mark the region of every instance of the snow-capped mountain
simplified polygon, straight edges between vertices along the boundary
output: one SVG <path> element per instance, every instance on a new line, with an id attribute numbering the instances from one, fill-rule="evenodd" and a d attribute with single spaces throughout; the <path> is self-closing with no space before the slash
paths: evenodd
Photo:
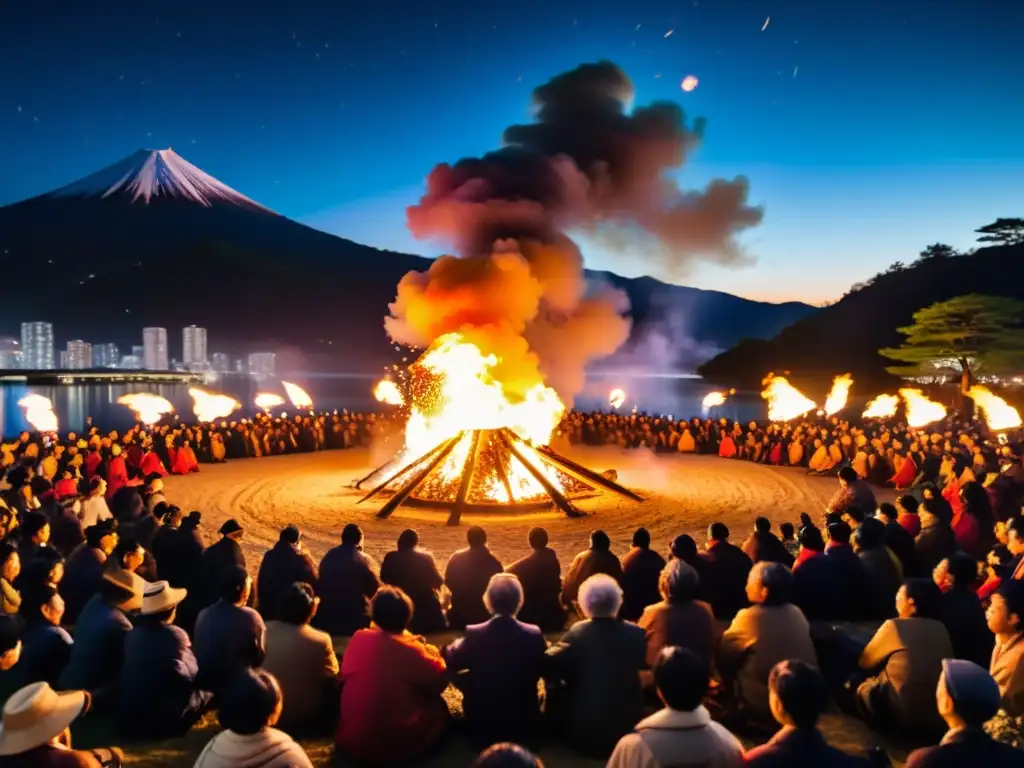
<path id="1" fill-rule="evenodd" d="M 149 204 L 155 200 L 174 199 L 195 203 L 208 207 L 223 203 L 243 207 L 252 207 L 268 213 L 273 212 L 204 172 L 168 148 L 161 150 L 149 150 L 141 149 L 125 158 L 97 172 L 49 193 L 50 197 L 97 197 L 126 196 L 133 202 Z"/>

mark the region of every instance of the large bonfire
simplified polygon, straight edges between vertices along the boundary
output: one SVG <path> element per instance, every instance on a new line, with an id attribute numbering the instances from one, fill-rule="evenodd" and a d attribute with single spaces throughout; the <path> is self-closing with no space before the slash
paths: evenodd
<path id="1" fill-rule="evenodd" d="M 434 168 L 421 201 L 408 209 L 408 225 L 416 237 L 442 240 L 454 246 L 458 255 L 441 256 L 425 272 L 410 272 L 401 281 L 384 326 L 396 344 L 426 350 L 406 375 L 404 391 L 393 380 L 380 383 L 374 391 L 383 402 L 403 403 L 408 412 L 403 448 L 396 459 L 361 482 L 373 487 L 367 497 L 391 495 L 380 514 L 385 515 L 410 499 L 452 508 L 456 521 L 460 510 L 479 505 L 557 504 L 572 515 L 569 497 L 601 488 L 640 497 L 557 455 L 546 446 L 574 395 L 582 388 L 587 363 L 615 352 L 629 336 L 628 300 L 621 291 L 586 281 L 581 253 L 566 232 L 585 228 L 597 236 L 630 234 L 637 253 L 651 255 L 650 271 L 674 279 L 697 258 L 741 265 L 747 259 L 734 242 L 735 233 L 760 221 L 761 211 L 746 204 L 746 180 L 715 180 L 702 192 L 681 191 L 670 179 L 702 136 L 702 123 L 690 127 L 677 104 L 661 104 L 629 110 L 635 93 L 631 81 L 614 65 L 603 61 L 561 74 L 534 91 L 536 121 L 507 129 L 501 150 Z"/>

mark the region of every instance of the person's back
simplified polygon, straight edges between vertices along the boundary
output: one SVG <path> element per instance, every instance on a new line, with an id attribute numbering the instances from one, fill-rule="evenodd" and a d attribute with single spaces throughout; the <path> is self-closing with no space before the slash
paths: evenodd
<path id="1" fill-rule="evenodd" d="M 65 601 L 65 622 L 69 625 L 73 625 L 89 600 L 95 595 L 101 583 L 106 557 L 100 549 L 87 543 L 80 546 L 70 555 L 65 566 L 65 576 L 59 587 L 62 596 Z"/>
<path id="2" fill-rule="evenodd" d="M 658 587 L 659 577 L 665 566 L 664 558 L 650 548 L 650 537 L 646 530 L 640 529 L 634 536 L 634 545 L 622 559 L 622 586 L 624 595 L 621 618 L 631 621 L 637 621 L 648 606 L 660 602 L 661 598 Z"/>
<path id="3" fill-rule="evenodd" d="M 217 694 L 239 671 L 259 665 L 263 662 L 265 626 L 257 611 L 222 599 L 200 612 L 197 620 L 194 636 L 195 653 L 199 664 L 201 687 Z"/>
<path id="4" fill-rule="evenodd" d="M 524 591 L 524 603 L 518 618 L 522 622 L 539 626 L 543 632 L 559 631 L 564 628 L 566 613 L 560 599 L 562 587 L 560 563 L 555 552 L 547 546 L 548 537 L 545 530 L 537 528 L 530 531 L 531 553 L 508 567 L 507 572 L 518 577 Z"/>
<path id="5" fill-rule="evenodd" d="M 451 606 L 448 613 L 448 625 L 454 629 L 460 629 L 469 625 L 482 623 L 488 621 L 489 613 L 483 603 L 483 595 L 492 576 L 502 572 L 501 562 L 486 548 L 486 537 L 481 528 L 474 527 L 470 529 L 467 537 L 471 545 L 454 553 L 448 563 L 445 573 L 445 582 L 451 594 Z"/>
<path id="6" fill-rule="evenodd" d="M 749 604 L 745 595 L 746 582 L 753 563 L 750 558 L 739 548 L 722 538 L 709 541 L 707 552 L 704 556 L 711 564 L 717 591 L 713 605 L 716 618 L 723 619 L 731 619 L 741 609 Z"/>
<path id="7" fill-rule="evenodd" d="M 580 586 L 590 577 L 599 574 L 609 575 L 621 584 L 622 577 L 622 567 L 618 557 L 606 548 L 596 548 L 592 547 L 577 554 L 571 563 L 563 585 L 562 596 L 563 604 L 572 605 L 576 600 Z"/>
<path id="8" fill-rule="evenodd" d="M 410 630 L 418 634 L 427 634 L 445 630 L 446 622 L 440 603 L 438 593 L 444 581 L 432 556 L 427 552 L 416 549 L 416 543 L 388 553 L 382 560 L 380 578 L 383 583 L 397 587 L 407 594 L 414 604 L 414 613 Z"/>
<path id="9" fill-rule="evenodd" d="M 646 654 L 647 665 L 652 668 L 663 648 L 667 646 L 682 647 L 692 652 L 705 663 L 708 669 L 712 667 L 717 633 L 713 611 L 708 603 L 696 600 L 664 601 L 646 608 L 638 623 L 645 633 L 647 649 Z"/>
<path id="10" fill-rule="evenodd" d="M 964 586 L 954 586 L 942 594 L 940 610 L 940 618 L 949 635 L 956 658 L 965 659 L 986 667 L 990 663 L 995 640 L 988 627 L 983 606 L 974 590 Z"/>
<path id="11" fill-rule="evenodd" d="M 131 623 L 122 611 L 109 603 L 100 595 L 95 595 L 83 611 L 75 628 L 75 639 L 70 658 L 59 679 L 59 689 L 64 690 L 87 690 L 95 695 L 98 689 L 115 686 L 120 674 L 124 653 L 124 645 L 128 634 L 132 629 Z"/>
<path id="12" fill-rule="evenodd" d="M 295 526 L 289 525 L 281 531 L 279 541 L 265 553 L 260 566 L 256 583 L 257 601 L 261 615 L 267 620 L 277 618 L 277 604 L 282 595 L 296 582 L 307 583 L 316 591 L 318 579 L 317 569 L 308 554 L 302 549 L 300 532 Z"/>
<path id="13" fill-rule="evenodd" d="M 319 595 L 321 603 L 313 622 L 314 626 L 333 636 L 350 636 L 356 631 L 369 626 L 369 601 L 380 586 L 377 566 L 371 558 L 358 549 L 355 543 L 343 543 L 327 552 L 320 564 Z"/>

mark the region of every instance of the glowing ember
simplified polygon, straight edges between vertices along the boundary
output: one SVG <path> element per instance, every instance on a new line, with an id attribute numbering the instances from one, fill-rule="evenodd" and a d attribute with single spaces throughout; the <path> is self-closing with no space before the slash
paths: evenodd
<path id="1" fill-rule="evenodd" d="M 152 425 L 156 423 L 166 414 L 173 413 L 174 409 L 173 405 L 164 397 L 149 393 L 130 393 L 118 398 L 117 403 L 126 406 L 135 413 L 137 420 L 147 425 Z"/>
<path id="2" fill-rule="evenodd" d="M 766 387 L 761 396 L 768 401 L 769 407 L 768 416 L 771 421 L 788 421 L 803 415 L 817 408 L 815 403 L 790 384 L 784 377 L 777 377 L 770 374 L 763 383 Z"/>
<path id="3" fill-rule="evenodd" d="M 691 92 L 696 89 L 699 83 L 699 79 L 695 76 L 691 75 L 687 75 L 681 82 L 681 89 L 686 92 Z"/>
<path id="4" fill-rule="evenodd" d="M 188 390 L 193 400 L 193 411 L 200 422 L 209 422 L 226 417 L 241 407 L 240 403 L 232 397 L 221 394 L 211 393 L 199 388 L 193 387 Z"/>
<path id="5" fill-rule="evenodd" d="M 867 403 L 866 408 L 861 417 L 866 419 L 873 418 L 881 419 L 895 417 L 899 404 L 899 397 L 895 395 L 882 394 Z"/>
<path id="6" fill-rule="evenodd" d="M 853 379 L 851 375 L 847 373 L 835 377 L 833 383 L 830 393 L 827 397 L 823 408 L 825 415 L 830 416 L 842 411 L 846 406 L 850 390 L 853 384 Z"/>
<path id="7" fill-rule="evenodd" d="M 288 397 L 296 408 L 307 410 L 313 409 L 314 404 L 312 398 L 302 388 L 295 384 L 287 381 L 282 381 L 281 383 Z"/>
<path id="8" fill-rule="evenodd" d="M 996 395 L 984 386 L 974 385 L 968 390 L 967 394 L 981 410 L 990 429 L 997 432 L 1021 427 L 1022 421 L 1020 414 L 1002 398 Z"/>
<path id="9" fill-rule="evenodd" d="M 945 406 L 927 398 L 920 389 L 912 388 L 904 388 L 899 390 L 899 394 L 903 398 L 906 408 L 907 424 L 912 427 L 922 427 L 945 418 L 947 412 Z"/>
<path id="10" fill-rule="evenodd" d="M 727 399 L 727 394 L 724 392 L 711 392 L 704 397 L 702 401 L 702 408 L 705 410 L 723 405 Z"/>
<path id="11" fill-rule="evenodd" d="M 400 406 L 404 404 L 404 397 L 396 383 L 388 379 L 383 379 L 375 385 L 373 392 L 375 398 L 380 402 L 396 406 Z"/>
<path id="12" fill-rule="evenodd" d="M 25 419 L 37 432 L 57 432 L 59 427 L 57 417 L 53 410 L 52 401 L 44 396 L 32 393 L 22 397 L 17 404 L 25 410 Z"/>
<path id="13" fill-rule="evenodd" d="M 624 404 L 627 394 L 622 388 L 617 388 L 610 391 L 609 396 L 609 404 L 611 408 L 617 410 Z"/>
<path id="14" fill-rule="evenodd" d="M 274 393 L 261 392 L 254 399 L 254 404 L 264 412 L 269 413 L 273 409 L 282 405 L 286 402 L 284 398 Z"/>

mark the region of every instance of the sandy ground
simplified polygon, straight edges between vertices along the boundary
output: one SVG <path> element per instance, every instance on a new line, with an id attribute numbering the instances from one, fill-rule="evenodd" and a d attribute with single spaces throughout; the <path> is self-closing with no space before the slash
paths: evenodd
<path id="1" fill-rule="evenodd" d="M 446 512 L 402 508 L 386 521 L 375 518 L 380 501 L 357 504 L 363 494 L 348 486 L 373 468 L 369 450 L 335 451 L 230 462 L 224 465 L 204 465 L 200 474 L 166 479 L 165 486 L 169 500 L 185 510 L 201 510 L 206 538 L 212 542 L 222 521 L 234 516 L 246 529 L 245 548 L 251 568 L 256 568 L 264 550 L 276 542 L 280 528 L 294 522 L 303 530 L 305 545 L 317 560 L 339 540 L 344 524 L 357 522 L 366 534 L 365 550 L 379 560 L 392 548 L 400 531 L 410 526 L 419 532 L 421 543 L 442 562 L 465 543 L 465 529 L 474 522 L 487 528 L 491 550 L 506 564 L 528 553 L 526 533 L 532 525 L 544 525 L 564 564 L 586 544 L 589 532 L 600 527 L 611 537 L 616 554 L 628 550 L 633 530 L 642 525 L 650 531 L 654 547 L 665 552 L 672 537 L 687 532 L 702 544 L 707 526 L 714 521 L 725 521 L 737 541 L 745 537 L 759 514 L 776 522 L 797 522 L 802 511 L 818 520 L 839 482 L 833 478 L 809 477 L 799 469 L 770 467 L 709 456 L 665 455 L 611 448 L 573 448 L 566 455 L 596 471 L 617 468 L 620 482 L 647 497 L 641 504 L 612 495 L 578 502 L 588 516 L 572 520 L 553 510 L 527 515 L 464 516 L 462 526 L 448 527 Z M 882 492 L 878 500 L 891 500 L 892 492 Z"/>

